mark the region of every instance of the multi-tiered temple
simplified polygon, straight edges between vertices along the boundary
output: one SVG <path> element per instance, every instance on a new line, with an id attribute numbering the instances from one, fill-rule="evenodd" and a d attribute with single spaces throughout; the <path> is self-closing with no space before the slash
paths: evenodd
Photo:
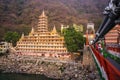
<path id="1" fill-rule="evenodd" d="M 48 21 L 47 17 L 44 12 L 44 10 L 40 16 L 39 15 L 39 20 L 38 25 L 36 30 L 35 31 L 33 27 L 32 29 L 28 36 L 24 36 L 24 35 L 23 33 L 20 39 L 17 43 L 16 49 L 17 51 L 17 53 L 24 55 L 35 55 L 48 57 L 52 56 L 50 57 L 69 57 L 68 52 L 65 46 L 65 44 L 64 37 L 62 37 L 58 34 L 56 29 L 54 25 L 52 32 L 51 30 L 51 32 L 48 31 Z"/>

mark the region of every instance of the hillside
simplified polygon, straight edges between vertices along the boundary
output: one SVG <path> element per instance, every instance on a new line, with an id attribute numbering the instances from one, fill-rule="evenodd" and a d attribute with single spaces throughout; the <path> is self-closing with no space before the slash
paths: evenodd
<path id="1" fill-rule="evenodd" d="M 73 23 L 80 24 L 84 24 L 84 26 L 87 22 L 91 21 L 96 23 L 96 29 L 98 24 L 101 20 L 103 15 L 102 14 L 103 11 L 108 1 L 109 0 L 0 0 L 0 33 L 1 31 L 0 37 L 2 37 L 5 32 L 10 30 L 11 31 L 16 31 L 20 33 L 23 32 L 27 33 L 28 32 L 29 32 L 31 27 L 36 27 L 38 19 L 38 17 L 44 9 L 49 19 L 49 28 L 50 28 L 54 25 L 56 25 L 57 28 L 60 28 L 60 24 L 69 25 L 67 24 L 71 25 Z"/>

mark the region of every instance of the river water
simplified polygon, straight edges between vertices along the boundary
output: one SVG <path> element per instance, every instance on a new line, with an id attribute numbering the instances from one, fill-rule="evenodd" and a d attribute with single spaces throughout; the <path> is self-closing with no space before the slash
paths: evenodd
<path id="1" fill-rule="evenodd" d="M 52 79 L 45 77 L 47 76 L 42 75 L 38 75 L 34 74 L 36 75 L 32 74 L 23 74 L 9 73 L 0 73 L 0 80 L 54 80 L 56 79 Z"/>

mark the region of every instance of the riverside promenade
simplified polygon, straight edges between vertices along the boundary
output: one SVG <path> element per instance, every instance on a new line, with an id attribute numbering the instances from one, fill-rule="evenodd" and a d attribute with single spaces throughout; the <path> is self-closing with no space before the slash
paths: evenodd
<path id="1" fill-rule="evenodd" d="M 83 62 L 83 63 L 80 61 L 75 62 L 74 60 L 61 60 L 50 58 L 46 58 L 35 56 L 19 56 L 11 53 L 10 55 L 6 56 L 1 56 L 0 59 L 0 69 L 2 72 L 3 73 L 18 73 L 35 74 L 41 74 L 46 76 L 50 78 L 63 80 L 100 80 L 100 78 L 96 68 L 92 59 L 92 57 L 90 57 L 89 51 L 86 49 L 84 49 Z"/>

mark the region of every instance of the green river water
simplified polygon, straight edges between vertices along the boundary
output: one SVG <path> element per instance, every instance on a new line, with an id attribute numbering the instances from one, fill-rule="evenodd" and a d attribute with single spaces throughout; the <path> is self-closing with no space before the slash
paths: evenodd
<path id="1" fill-rule="evenodd" d="M 9 73 L 0 73 L 0 80 L 58 80 L 56 79 L 52 79 L 45 77 L 47 76 L 42 75 L 38 75 L 34 74 L 36 75 L 32 74 L 23 74 Z"/>

